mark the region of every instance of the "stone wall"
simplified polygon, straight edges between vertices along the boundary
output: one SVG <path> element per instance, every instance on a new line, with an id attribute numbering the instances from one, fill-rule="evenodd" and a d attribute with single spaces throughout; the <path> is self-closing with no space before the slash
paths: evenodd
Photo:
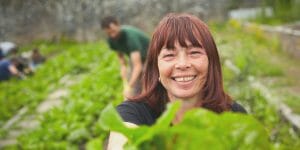
<path id="1" fill-rule="evenodd" d="M 264 32 L 265 33 L 271 37 L 278 37 L 280 43 L 283 50 L 288 53 L 293 57 L 296 58 L 300 58 L 300 22 L 297 22 L 292 24 L 279 26 L 275 26 L 261 25 L 259 26 Z M 243 25 L 247 27 L 253 25 L 250 23 L 244 23 Z"/>
<path id="2" fill-rule="evenodd" d="M 283 26 L 274 27 L 266 26 L 262 26 L 262 28 L 267 34 L 271 34 L 276 36 L 278 37 L 283 50 L 289 53 L 292 57 L 296 58 L 300 58 L 300 22 L 294 24 Z"/>
<path id="3" fill-rule="evenodd" d="M 216 20 L 218 21 L 227 19 L 227 11 L 230 4 L 228 0 L 0 0 L 0 41 L 8 40 L 18 43 L 30 42 L 35 39 L 59 40 L 61 38 L 69 38 L 81 41 L 93 41 L 103 37 L 103 33 L 101 32 L 100 23 L 101 18 L 107 15 L 113 15 L 118 17 L 121 21 L 123 23 L 134 25 L 150 33 L 161 17 L 170 12 L 188 12 L 196 15 L 205 20 Z"/>

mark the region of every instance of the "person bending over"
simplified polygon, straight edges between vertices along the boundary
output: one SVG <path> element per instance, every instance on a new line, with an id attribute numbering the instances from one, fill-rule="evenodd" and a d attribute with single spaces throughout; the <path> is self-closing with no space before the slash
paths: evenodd
<path id="1" fill-rule="evenodd" d="M 141 73 L 143 68 L 143 64 L 146 58 L 147 49 L 148 49 L 149 40 L 145 33 L 134 27 L 125 25 L 121 25 L 115 17 L 106 17 L 102 19 L 101 24 L 102 28 L 108 36 L 108 43 L 111 49 L 117 52 L 121 67 L 120 66 L 121 75 L 124 85 L 124 89 L 123 94 L 125 98 L 128 98 L 135 95 L 139 94 L 141 91 L 141 82 L 140 84 Z M 129 57 L 129 60 L 125 58 L 125 57 Z"/>

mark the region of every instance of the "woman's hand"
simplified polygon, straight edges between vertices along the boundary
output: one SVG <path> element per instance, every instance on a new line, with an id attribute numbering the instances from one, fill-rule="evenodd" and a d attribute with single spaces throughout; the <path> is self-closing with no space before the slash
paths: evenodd
<path id="1" fill-rule="evenodd" d="M 122 134 L 121 134 L 117 132 L 110 132 L 107 148 L 105 149 L 110 150 L 123 150 L 123 147 L 126 143 L 128 139 Z M 138 126 L 137 125 L 129 122 L 124 122 L 125 125 L 130 128 L 134 128 Z"/>

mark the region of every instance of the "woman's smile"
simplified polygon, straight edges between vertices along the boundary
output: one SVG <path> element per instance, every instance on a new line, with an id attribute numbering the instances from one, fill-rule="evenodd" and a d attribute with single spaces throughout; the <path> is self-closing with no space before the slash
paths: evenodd
<path id="1" fill-rule="evenodd" d="M 195 75 L 191 75 L 187 76 L 179 76 L 171 77 L 172 82 L 173 80 L 174 88 L 178 88 L 184 90 L 188 90 L 192 88 L 194 86 L 196 77 L 198 76 Z"/>
<path id="2" fill-rule="evenodd" d="M 191 75 L 187 76 L 175 76 L 170 78 L 178 82 L 188 82 L 194 80 L 196 77 L 196 75 Z"/>

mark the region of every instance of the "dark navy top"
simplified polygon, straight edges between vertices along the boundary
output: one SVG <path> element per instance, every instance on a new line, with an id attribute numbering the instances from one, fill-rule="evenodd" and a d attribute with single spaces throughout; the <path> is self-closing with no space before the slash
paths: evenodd
<path id="1" fill-rule="evenodd" d="M 0 81 L 4 80 L 8 80 L 10 78 L 11 74 L 9 70 L 10 62 L 9 60 L 3 59 L 5 60 L 1 60 L 0 63 Z"/>
<path id="2" fill-rule="evenodd" d="M 137 125 L 150 125 L 154 124 L 156 120 L 159 116 L 159 114 L 154 111 L 148 104 L 144 102 L 140 102 L 124 101 L 124 102 L 117 106 L 117 110 L 124 122 L 128 122 L 133 123 Z M 234 112 L 247 113 L 245 109 L 239 104 L 235 102 L 232 105 L 232 111 Z"/>

